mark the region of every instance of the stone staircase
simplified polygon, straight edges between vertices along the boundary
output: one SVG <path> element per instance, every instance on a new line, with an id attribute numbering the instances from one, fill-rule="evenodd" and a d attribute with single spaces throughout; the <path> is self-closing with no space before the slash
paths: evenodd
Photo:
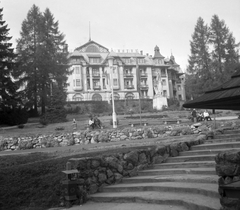
<path id="1" fill-rule="evenodd" d="M 240 150 L 240 131 L 227 131 L 222 135 L 217 135 L 214 139 L 208 140 L 202 145 L 193 146 L 190 151 L 181 152 L 179 156 L 168 158 L 167 163 L 155 164 L 153 168 L 139 172 L 139 176 L 123 179 L 122 183 L 104 187 L 103 192 L 91 195 L 91 201 L 104 203 L 140 203 L 155 204 L 157 209 L 167 209 L 163 206 L 170 205 L 173 210 L 183 209 L 196 210 L 219 210 L 221 206 L 219 201 L 218 184 L 218 177 L 215 172 L 215 155 L 219 152 L 229 150 Z"/>

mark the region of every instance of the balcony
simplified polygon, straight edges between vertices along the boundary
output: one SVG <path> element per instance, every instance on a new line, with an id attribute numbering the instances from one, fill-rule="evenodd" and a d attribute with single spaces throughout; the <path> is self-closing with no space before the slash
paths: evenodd
<path id="1" fill-rule="evenodd" d="M 83 87 L 81 86 L 77 86 L 73 87 L 74 92 L 75 91 L 79 91 L 83 90 Z"/>
<path id="2" fill-rule="evenodd" d="M 101 90 L 101 86 L 100 85 L 96 85 L 92 87 L 94 88 L 92 89 L 97 90 Z"/>
<path id="3" fill-rule="evenodd" d="M 102 73 L 102 77 L 107 77 L 107 73 Z"/>
<path id="4" fill-rule="evenodd" d="M 122 75 L 125 77 L 133 77 L 133 74 L 131 73 L 126 73 L 126 72 Z"/>
<path id="5" fill-rule="evenodd" d="M 134 89 L 134 86 L 132 85 L 126 85 L 125 84 L 124 89 Z"/>
<path id="6" fill-rule="evenodd" d="M 100 77 L 100 73 L 96 73 L 96 72 L 92 74 L 92 77 Z"/>
<path id="7" fill-rule="evenodd" d="M 141 84 L 140 87 L 141 90 L 147 90 L 149 88 L 147 84 Z"/>
<path id="8" fill-rule="evenodd" d="M 148 77 L 148 74 L 145 72 L 141 72 L 140 75 L 142 77 Z"/>

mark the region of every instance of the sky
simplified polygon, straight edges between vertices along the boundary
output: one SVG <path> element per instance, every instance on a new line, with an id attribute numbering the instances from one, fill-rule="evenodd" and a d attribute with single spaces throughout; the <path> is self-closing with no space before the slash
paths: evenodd
<path id="1" fill-rule="evenodd" d="M 11 41 L 14 47 L 16 46 L 16 39 L 20 38 L 20 33 L 22 24 L 33 4 L 39 7 L 41 12 L 44 12 L 46 8 L 49 8 L 55 19 L 59 24 L 59 30 L 65 35 L 65 39 L 70 51 L 88 42 L 89 38 L 110 50 L 134 50 L 143 51 L 143 54 L 147 54 L 154 55 L 154 47 L 157 45 L 160 49 L 160 53 L 165 57 L 171 57 L 171 52 L 184 72 L 185 71 L 190 53 L 190 43 L 198 18 L 202 17 L 205 23 L 210 25 L 213 15 L 218 15 L 220 20 L 224 20 L 226 25 L 233 34 L 237 42 L 240 42 L 240 0 L 0 0 L 0 7 L 3 8 L 3 19 L 8 24 L 9 34 L 12 38 Z"/>

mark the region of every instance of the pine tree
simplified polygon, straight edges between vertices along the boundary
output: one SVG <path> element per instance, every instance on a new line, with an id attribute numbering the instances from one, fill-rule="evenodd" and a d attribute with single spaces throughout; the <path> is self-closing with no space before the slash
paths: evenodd
<path id="1" fill-rule="evenodd" d="M 14 82 L 13 81 L 12 76 L 14 69 L 14 61 L 15 55 L 13 51 L 13 48 L 11 48 L 12 44 L 8 42 L 12 38 L 8 36 L 8 32 L 9 30 L 7 26 L 3 20 L 3 9 L 0 9 L 0 109 L 4 110 L 6 108 L 15 108 L 20 102 L 21 101 L 17 98 L 17 94 L 16 92 L 18 88 Z"/>
<path id="2" fill-rule="evenodd" d="M 191 54 L 188 61 L 189 65 L 187 69 L 188 72 L 191 76 L 186 77 L 186 84 L 189 90 L 193 90 L 188 93 L 192 96 L 188 96 L 190 97 L 194 97 L 206 91 L 210 86 L 212 81 L 211 74 L 211 62 L 210 58 L 208 42 L 209 40 L 209 28 L 206 24 L 205 26 L 204 20 L 200 17 L 199 17 L 196 24 L 194 32 L 192 36 L 192 40 L 190 43 L 191 50 Z"/>

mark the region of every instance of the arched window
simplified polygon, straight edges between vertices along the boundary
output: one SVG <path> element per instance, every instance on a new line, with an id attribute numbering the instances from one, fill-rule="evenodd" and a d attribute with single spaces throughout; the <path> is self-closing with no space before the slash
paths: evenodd
<path id="1" fill-rule="evenodd" d="M 97 101 L 102 101 L 102 96 L 100 94 L 96 93 L 92 96 L 92 100 Z"/>
<path id="2" fill-rule="evenodd" d="M 93 45 L 89 45 L 86 49 L 86 52 L 99 52 L 99 50 L 97 46 Z"/>
<path id="3" fill-rule="evenodd" d="M 82 101 L 83 99 L 83 98 L 82 94 L 76 93 L 78 94 L 75 94 L 72 98 L 73 101 Z"/>
<path id="4" fill-rule="evenodd" d="M 119 94 L 114 92 L 114 100 L 119 100 L 120 99 L 120 95 Z M 110 96 L 110 100 L 112 100 L 112 93 Z"/>
<path id="5" fill-rule="evenodd" d="M 128 100 L 130 100 L 134 98 L 134 94 L 131 92 L 127 93 L 126 92 L 125 98 Z"/>

